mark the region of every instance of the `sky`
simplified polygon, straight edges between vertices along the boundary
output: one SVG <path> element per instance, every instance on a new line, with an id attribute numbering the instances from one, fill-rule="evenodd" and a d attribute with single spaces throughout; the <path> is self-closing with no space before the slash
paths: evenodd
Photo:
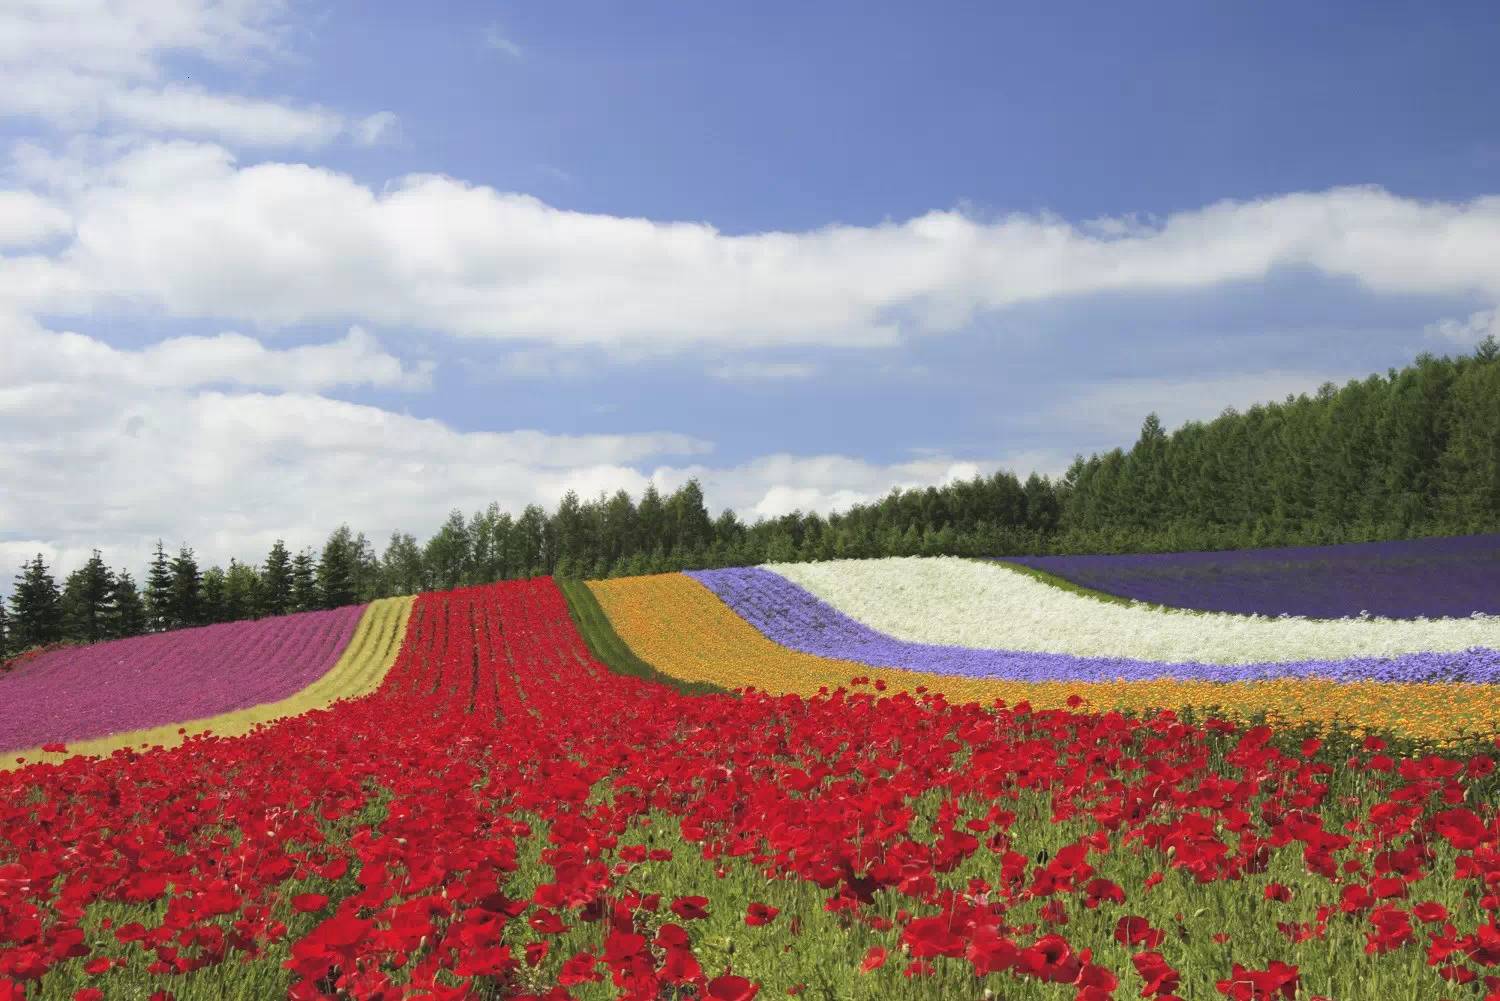
<path id="1" fill-rule="evenodd" d="M 193 546 L 206 562 L 258 561 L 274 539 L 312 547 L 343 521 L 382 544 L 394 529 L 427 536 L 451 508 L 551 506 L 563 495 L 702 482 L 710 508 L 748 518 L 844 508 L 889 492 L 1005 469 L 1060 474 L 1076 454 L 1130 445 L 1148 411 L 1172 425 L 1401 366 L 1421 352 L 1461 353 L 1500 328 L 1500 14 L 1493 4 L 1153 4 L 1124 11 L 1094 4 L 453 2 L 436 6 L 343 0 L 13 0 L 0 6 L 0 588 L 37 551 L 65 574 L 94 548 L 138 573 L 156 539 Z"/>

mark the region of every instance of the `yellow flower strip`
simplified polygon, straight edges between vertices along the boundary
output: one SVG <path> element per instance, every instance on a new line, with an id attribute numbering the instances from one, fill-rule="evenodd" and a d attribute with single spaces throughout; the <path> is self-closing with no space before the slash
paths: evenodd
<path id="1" fill-rule="evenodd" d="M 1468 733 L 1500 732 L 1500 700 L 1495 686 L 1465 683 L 1420 684 L 1287 679 L 1251 682 L 1159 681 L 1092 683 L 1030 682 L 970 679 L 890 668 L 880 668 L 793 651 L 774 643 L 741 618 L 703 585 L 681 573 L 587 583 L 621 639 L 658 671 L 689 681 L 707 681 L 728 688 L 752 687 L 775 693 L 816 694 L 820 687 L 847 686 L 854 676 L 883 680 L 890 691 L 926 688 L 956 702 L 1028 701 L 1037 708 L 1063 708 L 1070 694 L 1083 697 L 1091 709 L 1148 709 L 1216 706 L 1228 713 L 1266 712 L 1282 722 L 1344 723 L 1373 730 L 1390 730 L 1423 738 L 1446 739 Z"/>
<path id="2" fill-rule="evenodd" d="M 104 756 L 125 747 L 177 746 L 189 736 L 210 731 L 217 736 L 239 736 L 259 725 L 329 706 L 337 700 L 355 698 L 373 693 L 381 684 L 401 649 L 414 600 L 411 596 L 376 600 L 366 608 L 349 642 L 333 667 L 309 686 L 284 699 L 210 717 L 114 734 L 109 736 L 70 743 L 65 754 L 43 752 L 39 748 L 3 754 L 0 769 L 9 769 L 23 763 L 63 760 L 75 754 Z"/>

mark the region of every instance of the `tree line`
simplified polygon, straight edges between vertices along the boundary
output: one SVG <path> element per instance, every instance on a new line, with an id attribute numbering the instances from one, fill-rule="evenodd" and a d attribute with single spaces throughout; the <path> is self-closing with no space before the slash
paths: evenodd
<path id="1" fill-rule="evenodd" d="M 1406 368 L 1221 415 L 1167 432 L 1155 414 L 1147 416 L 1135 445 L 1077 459 L 1060 479 L 1002 471 L 941 487 L 901 490 L 838 514 L 795 513 L 747 524 L 729 509 L 711 518 L 696 480 L 666 495 L 649 485 L 638 501 L 624 491 L 585 500 L 569 491 L 551 514 L 534 504 L 514 515 L 493 504 L 468 516 L 456 509 L 427 541 L 396 531 L 379 554 L 363 533 L 337 527 L 317 554 L 306 548 L 294 555 L 278 540 L 261 563 L 200 568 L 190 547 L 169 556 L 159 542 L 139 590 L 129 572 L 112 572 L 97 552 L 58 587 L 40 554 L 18 573 L 8 607 L 0 601 L 0 658 L 19 649 L 62 641 L 86 642 L 196 625 L 346 605 L 387 596 L 539 575 L 594 578 L 773 562 L 904 555 L 1012 555 L 1041 553 L 1167 551 L 1349 542 L 1500 530 L 1500 347 L 1489 337 L 1472 354 L 1451 358 L 1423 354 Z"/>

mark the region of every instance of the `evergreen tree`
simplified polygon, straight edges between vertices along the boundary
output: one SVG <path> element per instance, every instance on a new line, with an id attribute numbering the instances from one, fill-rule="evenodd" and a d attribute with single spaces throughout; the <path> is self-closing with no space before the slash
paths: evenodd
<path id="1" fill-rule="evenodd" d="M 353 541 L 354 577 L 355 601 L 366 602 L 389 595 L 383 588 L 383 576 L 381 572 L 381 564 L 373 546 L 363 532 L 357 533 Z"/>
<path id="2" fill-rule="evenodd" d="M 671 495 L 665 505 L 665 520 L 669 526 L 670 538 L 669 544 L 686 553 L 706 550 L 712 541 L 712 524 L 704 502 L 704 495 L 697 479 L 691 479 Z"/>
<path id="3" fill-rule="evenodd" d="M 636 509 L 637 542 L 638 552 L 651 554 L 657 547 L 666 543 L 667 530 L 665 505 L 654 483 L 649 482 Z"/>
<path id="4" fill-rule="evenodd" d="M 330 536 L 323 548 L 317 568 L 317 589 L 320 608 L 334 608 L 353 604 L 357 601 L 356 578 L 359 553 L 356 541 L 348 525 L 339 526 Z"/>
<path id="5" fill-rule="evenodd" d="M 69 575 L 65 582 L 62 598 L 65 638 L 76 642 L 94 643 L 109 637 L 113 610 L 112 606 L 116 581 L 113 573 L 103 560 L 99 550 L 95 549 L 86 563 Z"/>
<path id="6" fill-rule="evenodd" d="M 454 508 L 443 524 L 427 543 L 424 550 L 424 561 L 428 580 L 436 590 L 450 590 L 458 587 L 468 578 L 471 552 L 471 548 L 467 524 L 461 511 Z"/>
<path id="7" fill-rule="evenodd" d="M 25 564 L 16 577 L 14 589 L 10 599 L 10 630 L 12 647 L 17 651 L 60 641 L 63 637 L 63 618 L 60 592 L 44 561 L 42 554 L 38 553 L 33 560 Z"/>
<path id="8" fill-rule="evenodd" d="M 109 635 L 113 638 L 123 638 L 141 635 L 147 630 L 147 611 L 131 574 L 123 570 L 115 579 L 111 604 L 112 617 L 109 626 Z"/>
<path id="9" fill-rule="evenodd" d="M 184 544 L 171 562 L 171 587 L 169 605 L 173 629 L 200 625 L 204 620 L 204 611 L 201 592 L 202 578 L 193 550 Z"/>
<path id="10" fill-rule="evenodd" d="M 393 532 L 382 558 L 381 568 L 385 591 L 388 595 L 411 595 L 427 590 L 422 552 L 414 537 L 408 533 Z"/>
<path id="11" fill-rule="evenodd" d="M 152 631 L 163 631 L 173 627 L 172 601 L 173 577 L 171 563 L 165 553 L 163 543 L 159 538 L 148 571 L 145 593 L 145 603 L 148 627 Z"/>
<path id="12" fill-rule="evenodd" d="M 226 573 L 221 567 L 214 565 L 202 574 L 200 587 L 198 621 L 203 624 L 213 624 L 220 623 L 230 620 L 227 600 Z"/>
<path id="13" fill-rule="evenodd" d="M 538 505 L 532 504 L 526 506 L 510 533 L 511 549 L 510 561 L 515 577 L 528 577 L 539 576 L 545 572 L 546 514 Z"/>
<path id="14" fill-rule="evenodd" d="M 261 615 L 265 601 L 261 576 L 254 565 L 241 563 L 232 558 L 225 574 L 224 591 L 224 613 L 226 621 L 235 621 L 257 618 Z"/>
<path id="15" fill-rule="evenodd" d="M 266 558 L 262 575 L 263 583 L 261 609 L 264 615 L 273 616 L 283 615 L 294 608 L 292 560 L 283 540 L 277 538 Z"/>
<path id="16" fill-rule="evenodd" d="M 293 560 L 291 569 L 292 585 L 289 611 L 303 612 L 321 608 L 316 573 L 316 562 L 310 550 L 302 549 Z"/>
<path id="17" fill-rule="evenodd" d="M 503 579 L 503 552 L 497 529 L 502 514 L 497 503 L 491 502 L 484 511 L 475 513 L 469 521 L 467 532 L 471 553 L 467 582 L 471 584 L 487 583 Z"/>

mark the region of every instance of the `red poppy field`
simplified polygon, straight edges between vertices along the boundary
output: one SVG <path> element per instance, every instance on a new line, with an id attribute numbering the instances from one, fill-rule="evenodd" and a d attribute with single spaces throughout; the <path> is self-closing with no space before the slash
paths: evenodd
<path id="1" fill-rule="evenodd" d="M 1346 733 L 1279 730 L 1205 717 L 1050 711 L 888 695 L 862 683 L 809 699 L 760 693 L 691 696 L 610 670 L 592 657 L 557 586 L 543 578 L 418 597 L 401 652 L 378 692 L 227 739 L 196 737 L 178 747 L 0 771 L 0 999 L 566 999 L 932 998 L 1061 999 L 1500 999 L 1500 839 L 1494 745 L 1473 742 L 1443 751 Z"/>

